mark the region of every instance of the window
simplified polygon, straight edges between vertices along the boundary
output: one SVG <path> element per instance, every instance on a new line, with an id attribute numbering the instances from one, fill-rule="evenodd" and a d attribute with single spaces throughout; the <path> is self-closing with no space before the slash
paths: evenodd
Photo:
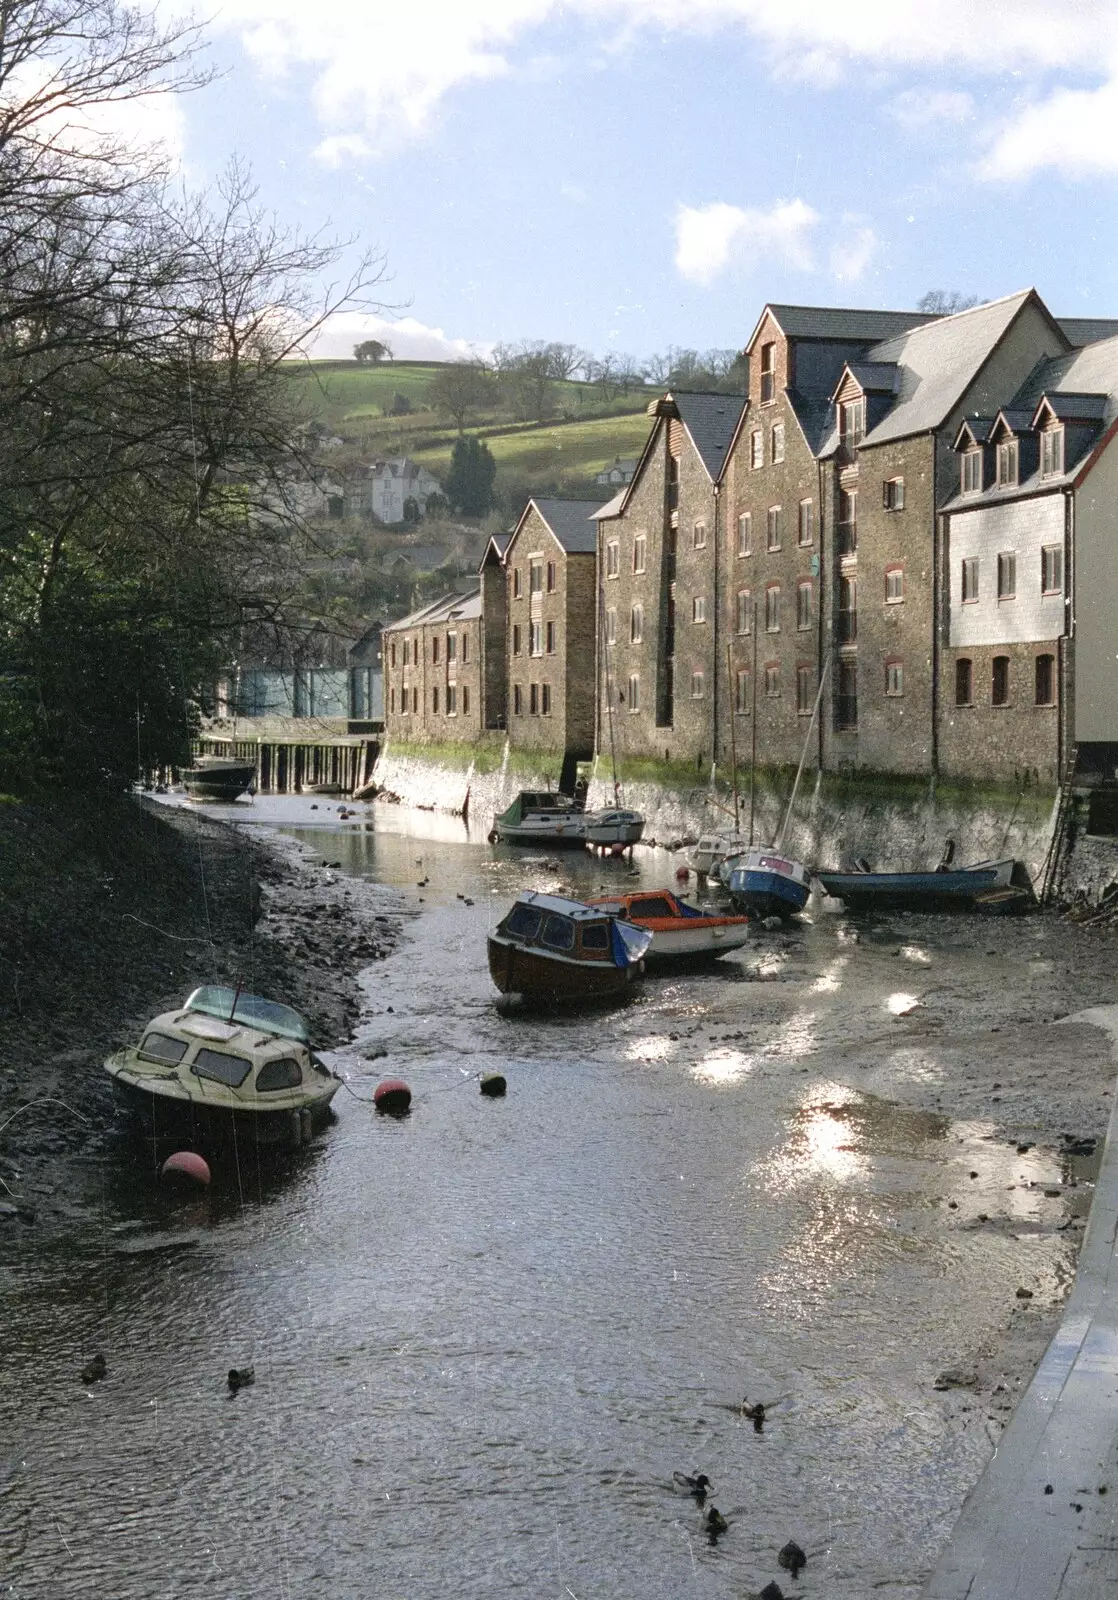
<path id="1" fill-rule="evenodd" d="M 514 685 L 513 694 L 514 714 L 518 716 L 523 715 L 523 702 L 522 689 L 520 685 Z"/>
<path id="2" fill-rule="evenodd" d="M 840 405 L 840 430 L 843 444 L 849 450 L 853 450 L 861 441 L 865 432 L 865 398 Z"/>
<path id="3" fill-rule="evenodd" d="M 1064 431 L 1062 426 L 1048 429 L 1041 434 L 1041 476 L 1057 475 L 1063 471 L 1064 453 Z"/>
<path id="4" fill-rule="evenodd" d="M 545 648 L 547 654 L 556 654 L 557 623 L 550 619 L 546 624 L 546 637 Z"/>
<path id="5" fill-rule="evenodd" d="M 972 661 L 968 658 L 957 658 L 955 665 L 955 706 L 970 706 L 973 702 L 973 668 Z"/>
<path id="6" fill-rule="evenodd" d="M 742 590 L 737 593 L 736 616 L 736 630 L 738 634 L 749 635 L 752 630 L 752 596 L 750 590 Z"/>
<path id="7" fill-rule="evenodd" d="M 541 937 L 541 943 L 562 950 L 574 949 L 575 941 L 575 926 L 569 918 L 550 914 L 544 922 Z"/>
<path id="8" fill-rule="evenodd" d="M 775 378 L 775 343 L 762 344 L 760 355 L 760 396 L 761 404 L 768 404 L 774 402 L 776 397 Z"/>
<path id="9" fill-rule="evenodd" d="M 457 714 L 457 686 L 453 684 L 449 684 L 446 690 L 446 715 L 453 716 Z"/>
<path id="10" fill-rule="evenodd" d="M 1014 440 L 1006 440 L 998 444 L 996 454 L 996 481 L 998 485 L 1016 485 L 1018 481 L 1018 442 Z"/>
<path id="11" fill-rule="evenodd" d="M 767 632 L 776 632 L 780 630 L 780 585 L 770 585 L 766 588 L 765 599 L 765 626 Z"/>
<path id="12" fill-rule="evenodd" d="M 403 664 L 406 668 L 410 663 L 410 640 L 406 638 L 403 642 Z"/>
<path id="13" fill-rule="evenodd" d="M 841 644 L 854 644 L 857 638 L 857 579 L 852 577 L 840 577 L 839 586 L 838 639 Z"/>
<path id="14" fill-rule="evenodd" d="M 630 642 L 635 644 L 642 642 L 643 630 L 643 607 L 638 604 L 632 607 L 630 623 Z"/>
<path id="15" fill-rule="evenodd" d="M 616 644 L 617 634 L 617 612 L 615 608 L 608 608 L 606 612 L 606 635 L 607 643 L 611 645 Z"/>
<path id="16" fill-rule="evenodd" d="M 1007 706 L 1010 701 L 1010 684 L 1009 675 L 1010 661 L 1008 656 L 1000 655 L 994 657 L 992 663 L 992 705 L 997 706 Z"/>
<path id="17" fill-rule="evenodd" d="M 302 1084 L 302 1072 L 299 1062 L 294 1058 L 282 1058 L 264 1064 L 257 1073 L 255 1087 L 258 1092 L 272 1092 L 297 1087 Z"/>
<path id="18" fill-rule="evenodd" d="M 519 656 L 522 651 L 522 632 L 520 624 L 513 624 L 512 631 L 512 652 L 514 656 Z"/>
<path id="19" fill-rule="evenodd" d="M 525 905 L 515 904 L 502 925 L 503 931 L 526 940 L 535 940 L 538 936 L 542 920 L 541 912 Z"/>
<path id="20" fill-rule="evenodd" d="M 973 449 L 965 452 L 962 457 L 962 476 L 961 480 L 962 492 L 966 494 L 981 492 L 983 485 L 982 458 L 982 449 Z"/>
<path id="21" fill-rule="evenodd" d="M 397 666 L 396 643 L 393 639 L 390 649 L 390 663 L 393 669 Z"/>
<path id="22" fill-rule="evenodd" d="M 535 716 L 539 714 L 539 686 L 536 682 L 529 685 L 529 714 Z"/>
<path id="23" fill-rule="evenodd" d="M 997 556 L 997 596 L 999 600 L 1015 598 L 1016 590 L 1016 563 L 1015 552 L 1002 552 Z"/>
<path id="24" fill-rule="evenodd" d="M 705 623 L 706 619 L 706 605 L 704 596 L 694 596 L 692 604 L 692 619 L 693 623 Z"/>
<path id="25" fill-rule="evenodd" d="M 539 559 L 530 560 L 529 569 L 529 586 L 530 594 L 538 594 L 543 592 L 543 561 Z"/>
<path id="26" fill-rule="evenodd" d="M 513 595 L 514 599 L 520 598 L 522 593 L 521 576 L 521 570 L 517 567 L 513 569 Z"/>
<path id="27" fill-rule="evenodd" d="M 760 469 L 764 463 L 764 451 L 763 432 L 758 429 L 752 431 L 750 437 L 750 466 L 752 470 Z"/>
<path id="28" fill-rule="evenodd" d="M 469 658 L 469 635 L 464 633 L 461 637 L 461 650 L 460 654 L 462 663 L 466 664 Z"/>
<path id="29" fill-rule="evenodd" d="M 412 689 L 412 710 L 413 714 L 418 714 L 419 708 L 419 690 L 417 686 Z"/>
<path id="30" fill-rule="evenodd" d="M 739 715 L 747 715 L 751 714 L 752 692 L 752 673 L 747 669 L 740 669 L 736 672 L 735 683 L 735 712 Z"/>
<path id="31" fill-rule="evenodd" d="M 707 528 L 705 522 L 699 521 L 694 524 L 693 531 L 693 548 L 697 549 L 701 549 L 705 548 L 707 540 Z"/>
<path id="32" fill-rule="evenodd" d="M 904 692 L 903 683 L 903 662 L 898 659 L 888 659 L 885 664 L 885 693 L 887 697 L 902 697 Z"/>
<path id="33" fill-rule="evenodd" d="M 904 602 L 904 569 L 902 565 L 894 565 L 886 568 L 885 573 L 885 600 L 887 604 L 894 604 Z"/>
<path id="34" fill-rule="evenodd" d="M 809 664 L 798 664 L 796 671 L 796 693 L 797 713 L 801 715 L 810 714 L 813 709 L 813 682 L 814 670 Z"/>
<path id="35" fill-rule="evenodd" d="M 448 633 L 446 641 L 446 658 L 448 663 L 456 662 L 457 657 L 457 635 Z"/>
<path id="36" fill-rule="evenodd" d="M 440 658 L 440 641 L 437 635 L 432 638 L 432 662 L 438 665 Z"/>
<path id="37" fill-rule="evenodd" d="M 773 425 L 771 432 L 771 459 L 774 465 L 783 462 L 785 455 L 785 425 L 781 422 Z"/>
<path id="38" fill-rule="evenodd" d="M 546 567 L 546 588 L 548 593 L 554 593 L 556 589 L 556 582 L 557 578 L 556 569 L 556 563 L 553 561 L 548 561 Z"/>
<path id="39" fill-rule="evenodd" d="M 1063 548 L 1059 545 L 1042 547 L 1041 555 L 1042 577 L 1042 594 L 1060 594 L 1063 588 Z"/>
<path id="40" fill-rule="evenodd" d="M 857 696 L 857 664 L 851 661 L 839 662 L 834 707 L 835 727 L 837 731 L 855 731 L 858 725 Z"/>
<path id="41" fill-rule="evenodd" d="M 396 709 L 396 692 L 393 687 L 389 692 L 389 711 L 394 714 Z"/>
<path id="42" fill-rule="evenodd" d="M 144 1059 L 167 1064 L 176 1064 L 181 1061 L 189 1046 L 188 1041 L 177 1039 L 172 1036 L 153 1031 L 146 1035 L 141 1044 L 139 1053 Z"/>
<path id="43" fill-rule="evenodd" d="M 744 512 L 739 515 L 737 524 L 738 528 L 737 555 L 741 557 L 748 557 L 752 551 L 752 518 L 750 512 Z"/>
<path id="44" fill-rule="evenodd" d="M 691 675 L 691 697 L 696 699 L 704 697 L 705 691 L 705 676 L 703 671 L 699 670 L 694 670 Z"/>
<path id="45" fill-rule="evenodd" d="M 629 712 L 637 712 L 640 708 L 640 682 L 639 675 L 631 675 L 629 678 Z"/>
<path id="46" fill-rule="evenodd" d="M 779 663 L 771 662 L 764 666 L 764 690 L 767 697 L 777 697 L 780 692 L 780 672 Z"/>
<path id="47" fill-rule="evenodd" d="M 606 574 L 608 578 L 618 578 L 620 569 L 620 563 L 619 552 L 620 548 L 619 541 L 614 540 L 607 543 L 606 550 Z"/>
<path id="48" fill-rule="evenodd" d="M 589 950 L 607 950 L 609 946 L 610 932 L 608 926 L 604 924 L 596 924 L 589 926 L 583 926 L 581 930 L 581 947 L 584 951 Z"/>
<path id="49" fill-rule="evenodd" d="M 647 541 L 645 533 L 639 533 L 634 537 L 633 556 L 633 573 L 642 575 L 646 570 L 646 549 Z"/>
<path id="50" fill-rule="evenodd" d="M 249 1059 L 207 1048 L 199 1048 L 191 1065 L 191 1071 L 200 1078 L 209 1079 L 236 1088 L 242 1084 L 252 1069 L 252 1063 Z"/>
<path id="51" fill-rule="evenodd" d="M 979 560 L 975 557 L 962 559 L 961 568 L 961 597 L 963 603 L 977 602 L 979 595 Z"/>
<path id="52" fill-rule="evenodd" d="M 1055 657 L 1051 654 L 1040 654 L 1035 659 L 1035 702 L 1037 706 L 1050 706 L 1055 704 Z"/>
<path id="53" fill-rule="evenodd" d="M 904 476 L 898 476 L 883 482 L 883 508 L 888 511 L 900 511 L 904 509 Z"/>
<path id="54" fill-rule="evenodd" d="M 857 552 L 857 490 L 840 490 L 839 496 L 838 539 L 840 555 L 849 555 Z"/>
<path id="55" fill-rule="evenodd" d="M 767 549 L 771 552 L 779 551 L 781 547 L 781 510 L 779 506 L 769 507 L 767 515 Z"/>
<path id="56" fill-rule="evenodd" d="M 437 686 L 432 689 L 432 709 L 433 713 L 437 714 L 439 710 L 439 690 Z"/>
<path id="57" fill-rule="evenodd" d="M 798 581 L 797 588 L 797 630 L 803 632 L 811 629 L 813 617 L 813 585 L 810 579 Z"/>
<path id="58" fill-rule="evenodd" d="M 470 705 L 469 696 L 469 688 L 466 684 L 461 687 L 461 710 L 464 716 L 468 714 Z"/>
<path id="59" fill-rule="evenodd" d="M 551 714 L 551 685 L 544 683 L 541 687 L 541 714 L 546 716 Z"/>
<path id="60" fill-rule="evenodd" d="M 536 657 L 543 655 L 543 626 L 541 620 L 533 620 L 529 626 L 530 633 L 529 652 L 531 656 Z"/>
<path id="61" fill-rule="evenodd" d="M 798 542 L 801 547 L 812 546 L 814 537 L 814 508 L 812 499 L 807 499 L 800 502 L 799 509 L 798 534 Z"/>

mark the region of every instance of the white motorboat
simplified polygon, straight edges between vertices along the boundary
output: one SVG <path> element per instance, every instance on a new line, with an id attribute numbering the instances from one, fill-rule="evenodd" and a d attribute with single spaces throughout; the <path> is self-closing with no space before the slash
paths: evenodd
<path id="1" fill-rule="evenodd" d="M 703 836 L 693 848 L 688 858 L 688 865 L 700 876 L 716 876 L 723 861 L 732 856 L 744 853 L 750 848 L 749 840 L 736 833 L 717 833 Z"/>
<path id="2" fill-rule="evenodd" d="M 645 819 L 639 812 L 617 808 L 608 808 L 599 811 L 585 813 L 583 818 L 584 836 L 586 844 L 599 847 L 630 846 L 640 841 L 645 827 Z"/>
<path id="3" fill-rule="evenodd" d="M 489 837 L 491 842 L 497 841 L 536 845 L 582 845 L 585 839 L 585 813 L 576 807 L 571 797 L 557 792 L 522 791 L 506 811 L 494 817 Z"/>

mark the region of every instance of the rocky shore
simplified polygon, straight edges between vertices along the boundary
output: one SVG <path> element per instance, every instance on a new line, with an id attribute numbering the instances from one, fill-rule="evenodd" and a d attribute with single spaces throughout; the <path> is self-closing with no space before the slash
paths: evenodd
<path id="1" fill-rule="evenodd" d="M 68 796 L 52 802 L 6 803 L 0 809 L 0 1239 L 30 1225 L 44 1238 L 70 1213 L 91 1162 L 83 1160 L 105 1137 L 112 1120 L 112 1099 L 100 1064 L 154 1014 L 175 1005 L 200 982 L 237 983 L 290 1003 L 304 1015 L 320 1048 L 347 1042 L 362 1006 L 358 972 L 393 948 L 398 929 L 391 892 L 360 879 L 344 878 L 289 838 L 215 823 L 193 808 L 177 810 L 131 799 Z"/>

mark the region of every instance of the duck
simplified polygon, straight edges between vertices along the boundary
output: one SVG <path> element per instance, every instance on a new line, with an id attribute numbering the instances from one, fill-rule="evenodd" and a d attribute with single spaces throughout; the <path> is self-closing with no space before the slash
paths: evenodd
<path id="1" fill-rule="evenodd" d="M 762 1433 L 766 1415 L 766 1405 L 760 1401 L 750 1404 L 744 1396 L 740 1408 L 741 1415 L 752 1420 L 755 1432 Z"/>
<path id="2" fill-rule="evenodd" d="M 759 1593 L 758 1600 L 785 1600 L 784 1592 L 776 1582 L 770 1582 Z"/>
<path id="3" fill-rule="evenodd" d="M 106 1359 L 103 1354 L 98 1353 L 81 1369 L 80 1376 L 82 1383 L 91 1384 L 105 1377 L 107 1372 L 107 1366 Z"/>
<path id="4" fill-rule="evenodd" d="M 789 1540 L 778 1553 L 778 1565 L 789 1572 L 794 1580 L 798 1577 L 799 1573 L 806 1564 L 807 1558 L 802 1548 L 793 1540 Z"/>
<path id="5" fill-rule="evenodd" d="M 718 1537 L 727 1531 L 729 1525 L 727 1521 L 717 1508 L 712 1506 L 707 1512 L 704 1521 L 706 1531 L 712 1543 L 717 1541 Z"/>
<path id="6" fill-rule="evenodd" d="M 675 1483 L 686 1490 L 702 1505 L 708 1492 L 713 1492 L 713 1486 L 705 1473 L 699 1473 L 695 1475 L 687 1475 L 677 1471 L 673 1474 Z"/>
<path id="7" fill-rule="evenodd" d="M 233 1368 L 229 1369 L 227 1377 L 228 1388 L 231 1394 L 236 1394 L 240 1388 L 252 1385 L 255 1381 L 254 1367 L 249 1367 L 239 1369 Z"/>

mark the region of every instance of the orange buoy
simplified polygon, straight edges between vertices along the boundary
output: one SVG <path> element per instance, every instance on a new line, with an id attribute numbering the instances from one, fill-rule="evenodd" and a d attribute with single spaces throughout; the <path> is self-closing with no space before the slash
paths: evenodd
<path id="1" fill-rule="evenodd" d="M 160 1176 L 164 1179 L 182 1177 L 207 1186 L 211 1180 L 210 1168 L 205 1160 L 195 1152 L 183 1151 L 174 1153 L 166 1159 L 161 1168 Z"/>
<path id="2" fill-rule="evenodd" d="M 689 879 L 690 873 L 690 869 L 685 866 L 681 866 L 676 869 L 675 876 L 677 881 L 681 882 L 685 882 Z"/>
<path id="3" fill-rule="evenodd" d="M 406 1114 L 410 1110 L 411 1092 L 409 1086 L 400 1079 L 388 1078 L 380 1082 L 374 1091 L 373 1102 L 378 1112 L 398 1116 Z"/>

